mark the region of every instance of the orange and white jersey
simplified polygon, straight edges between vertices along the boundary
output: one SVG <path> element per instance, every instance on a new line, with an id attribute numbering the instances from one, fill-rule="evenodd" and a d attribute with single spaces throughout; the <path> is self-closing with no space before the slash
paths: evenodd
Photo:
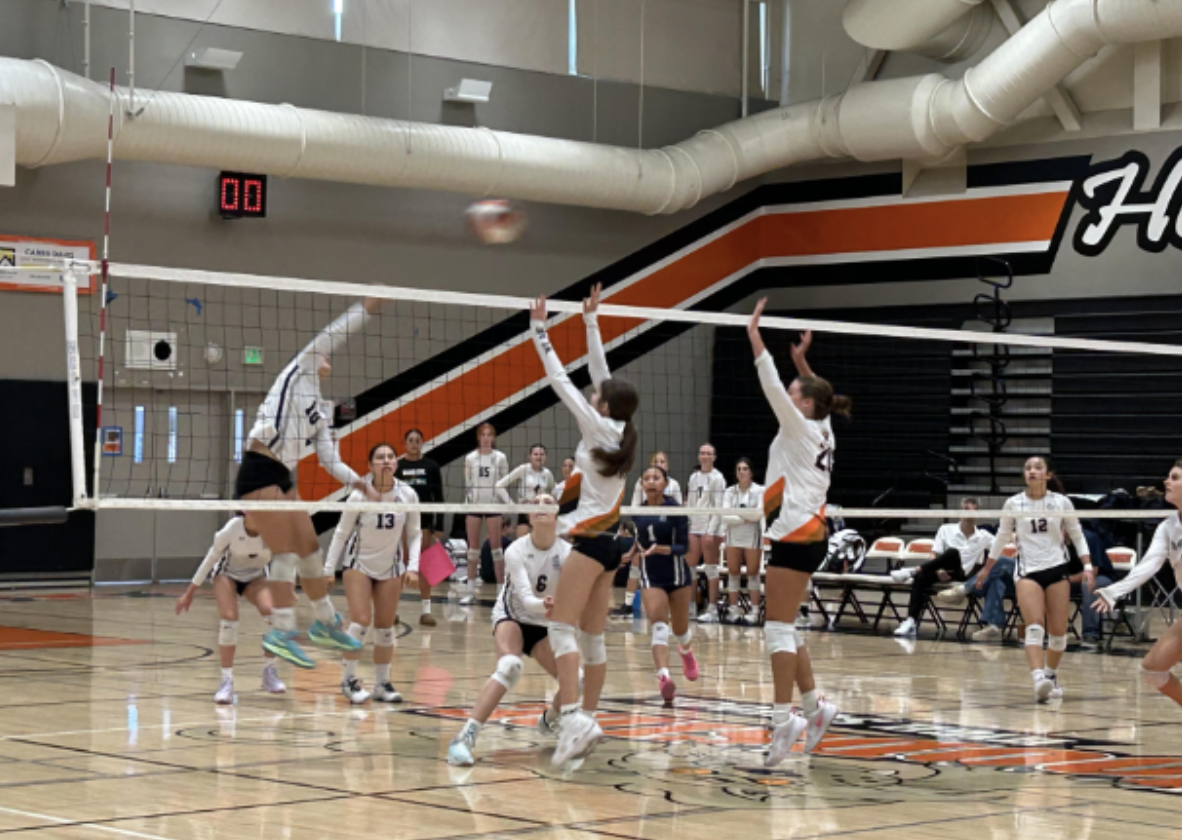
<path id="1" fill-rule="evenodd" d="M 610 452 L 620 449 L 625 423 L 601 415 L 573 384 L 549 342 L 544 321 L 530 321 L 533 339 L 554 391 L 575 417 L 582 436 L 575 453 L 576 471 L 564 484 L 559 507 L 564 510 L 574 503 L 574 509 L 559 516 L 559 532 L 570 537 L 591 537 L 614 532 L 618 524 L 626 487 L 626 475 L 602 476 L 599 471 L 602 464 L 591 454 L 595 448 Z M 596 389 L 610 376 L 595 314 L 584 314 L 587 336 L 590 375 Z"/>
<path id="2" fill-rule="evenodd" d="M 825 506 L 834 462 L 835 440 L 829 418 L 819 421 L 806 418 L 792 402 L 770 354 L 765 350 L 756 360 L 757 372 L 764 392 L 781 427 L 770 448 L 763 504 L 766 521 L 765 536 L 771 541 L 809 543 L 827 540 Z"/>

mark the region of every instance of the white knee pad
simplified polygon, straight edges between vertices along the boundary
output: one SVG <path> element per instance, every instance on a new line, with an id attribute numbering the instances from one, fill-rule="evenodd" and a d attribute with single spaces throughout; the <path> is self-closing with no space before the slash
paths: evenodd
<path id="1" fill-rule="evenodd" d="M 708 581 L 718 580 L 721 573 L 720 567 L 716 564 L 712 565 L 708 564 L 704 566 L 704 574 Z"/>
<path id="2" fill-rule="evenodd" d="M 679 636 L 674 634 L 673 639 L 678 643 L 679 647 L 684 648 L 688 647 L 692 643 L 693 635 L 693 628 L 692 624 L 685 634 Z"/>
<path id="3" fill-rule="evenodd" d="M 222 620 L 220 623 L 218 640 L 220 646 L 236 646 L 237 642 L 239 621 L 232 621 Z"/>
<path id="4" fill-rule="evenodd" d="M 357 623 L 351 623 L 348 629 L 348 635 L 357 640 L 363 645 L 365 644 L 370 629 Z"/>
<path id="5" fill-rule="evenodd" d="M 292 583 L 296 581 L 299 558 L 293 553 L 282 553 L 274 556 L 268 568 L 268 577 L 274 580 Z"/>
<path id="6" fill-rule="evenodd" d="M 765 644 L 770 655 L 784 652 L 796 654 L 797 646 L 796 631 L 791 624 L 783 622 L 767 621 L 764 628 Z"/>
<path id="7" fill-rule="evenodd" d="M 1059 652 L 1066 651 L 1068 642 L 1067 635 L 1059 636 L 1050 635 L 1048 638 L 1048 642 L 1047 646 L 1049 650 Z"/>
<path id="8" fill-rule="evenodd" d="M 466 558 L 468 563 L 479 563 L 480 557 L 480 553 L 479 549 L 469 548 L 466 553 Z"/>
<path id="9" fill-rule="evenodd" d="M 491 677 L 511 692 L 521 677 L 524 664 L 520 657 L 513 655 L 504 655 L 498 661 L 496 670 Z"/>
<path id="10" fill-rule="evenodd" d="M 728 575 L 727 588 L 728 592 L 733 593 L 738 593 L 740 590 L 741 583 L 739 574 L 732 574 Z"/>
<path id="11" fill-rule="evenodd" d="M 578 641 L 579 648 L 585 666 L 596 666 L 606 664 L 607 660 L 606 647 L 603 634 L 590 634 L 580 631 Z"/>
<path id="12" fill-rule="evenodd" d="M 1044 627 L 1034 624 L 1027 627 L 1025 635 L 1025 645 L 1032 646 L 1041 649 L 1045 636 Z"/>
<path id="13" fill-rule="evenodd" d="M 375 647 L 393 647 L 395 644 L 395 636 L 393 627 L 387 628 L 374 628 L 374 643 Z"/>
<path id="14" fill-rule="evenodd" d="M 642 577 L 642 573 L 638 563 L 634 561 L 630 566 L 628 576 L 630 580 L 635 580 L 639 581 Z"/>
<path id="15" fill-rule="evenodd" d="M 1172 675 L 1169 670 L 1161 671 L 1154 671 L 1147 669 L 1142 664 L 1140 667 L 1140 674 L 1143 681 L 1149 686 L 1157 690 L 1161 690 L 1169 681 Z"/>
<path id="16" fill-rule="evenodd" d="M 491 550 L 491 555 L 494 563 L 502 563 L 504 560 L 504 553 L 502 548 L 496 548 Z"/>
<path id="17" fill-rule="evenodd" d="M 556 659 L 566 655 L 578 653 L 579 647 L 576 628 L 568 624 L 558 623 L 553 623 L 549 625 L 548 636 L 552 651 Z"/>
<path id="18" fill-rule="evenodd" d="M 664 622 L 655 622 L 651 628 L 651 643 L 653 647 L 660 646 L 668 646 L 670 632 L 670 628 L 668 624 Z"/>
<path id="19" fill-rule="evenodd" d="M 320 578 L 324 577 L 324 567 L 325 563 L 322 551 L 319 549 L 304 557 L 298 559 L 298 569 L 300 578 Z"/>

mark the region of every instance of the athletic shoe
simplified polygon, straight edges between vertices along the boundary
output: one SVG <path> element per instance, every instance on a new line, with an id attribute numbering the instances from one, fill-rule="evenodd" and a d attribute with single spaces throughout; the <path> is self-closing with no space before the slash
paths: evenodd
<path id="1" fill-rule="evenodd" d="M 794 622 L 794 628 L 798 630 L 809 630 L 812 626 L 811 621 L 811 617 L 809 614 L 801 612 L 797 616 Z"/>
<path id="2" fill-rule="evenodd" d="M 941 591 L 936 594 L 937 600 L 949 605 L 958 605 L 964 602 L 967 598 L 966 588 L 962 583 Z"/>
<path id="3" fill-rule="evenodd" d="M 262 677 L 262 688 L 268 692 L 274 694 L 281 694 L 286 693 L 286 687 L 279 677 L 277 671 L 277 667 L 273 662 L 265 666 Z"/>
<path id="4" fill-rule="evenodd" d="M 993 625 L 985 625 L 982 629 L 973 633 L 971 638 L 975 642 L 982 642 L 995 641 L 1001 639 L 1002 635 L 1002 629 Z"/>
<path id="5" fill-rule="evenodd" d="M 585 758 L 603 738 L 602 729 L 591 715 L 583 711 L 565 715 L 561 719 L 557 745 L 551 761 L 553 766 L 561 766 L 573 759 Z"/>
<path id="6" fill-rule="evenodd" d="M 223 678 L 223 679 L 214 699 L 216 704 L 221 705 L 232 705 L 234 701 L 234 688 L 232 678 Z"/>
<path id="7" fill-rule="evenodd" d="M 359 679 L 355 677 L 343 679 L 340 687 L 342 693 L 353 705 L 360 705 L 371 699 L 372 694 L 364 689 Z"/>
<path id="8" fill-rule="evenodd" d="M 437 621 L 431 614 L 421 614 L 419 621 L 419 625 L 427 627 L 433 627 L 437 626 Z"/>
<path id="9" fill-rule="evenodd" d="M 1049 699 L 1054 700 L 1061 700 L 1063 697 L 1063 689 L 1059 684 L 1056 677 L 1051 680 L 1053 684 Z"/>
<path id="10" fill-rule="evenodd" d="M 376 685 L 371 695 L 374 700 L 389 703 L 402 703 L 403 697 L 394 687 L 389 681 Z"/>
<path id="11" fill-rule="evenodd" d="M 912 569 L 905 568 L 903 569 L 897 569 L 890 572 L 890 576 L 893 582 L 900 584 L 910 582 L 913 576 L 913 572 Z"/>
<path id="12" fill-rule="evenodd" d="M 356 651 L 362 649 L 362 642 L 349 635 L 338 627 L 328 625 L 316 619 L 309 629 L 308 634 L 309 641 L 320 647 L 348 651 Z"/>
<path id="13" fill-rule="evenodd" d="M 699 666 L 693 651 L 681 651 L 679 647 L 679 653 L 683 663 L 683 673 L 688 681 L 694 682 L 699 678 Z"/>
<path id="14" fill-rule="evenodd" d="M 545 709 L 535 725 L 538 733 L 544 736 L 557 736 L 559 729 L 559 725 L 557 719 L 553 720 L 550 719 L 550 709 Z"/>
<path id="15" fill-rule="evenodd" d="M 667 676 L 661 674 L 658 678 L 659 690 L 661 696 L 667 703 L 672 701 L 676 692 L 676 687 L 674 682 Z"/>
<path id="16" fill-rule="evenodd" d="M 742 626 L 747 626 L 749 627 L 758 626 L 759 622 L 757 612 L 753 611 L 739 618 L 736 623 Z"/>
<path id="17" fill-rule="evenodd" d="M 717 609 L 715 605 L 711 605 L 707 610 L 698 616 L 697 620 L 699 623 L 714 624 L 718 624 L 720 621 Z"/>
<path id="18" fill-rule="evenodd" d="M 617 607 L 610 610 L 609 613 L 609 617 L 614 618 L 619 618 L 630 619 L 633 615 L 633 607 L 628 605 L 621 604 Z"/>
<path id="19" fill-rule="evenodd" d="M 806 719 L 793 713 L 787 721 L 772 728 L 772 738 L 768 753 L 763 766 L 769 768 L 778 765 L 790 754 L 794 745 L 809 725 Z"/>
<path id="20" fill-rule="evenodd" d="M 477 604 L 477 598 L 475 594 L 470 593 L 460 598 L 458 602 L 460 606 L 471 606 Z"/>
<path id="21" fill-rule="evenodd" d="M 452 766 L 470 766 L 474 764 L 473 752 L 476 742 L 477 728 L 466 724 L 452 740 L 449 745 L 447 763 Z"/>
<path id="22" fill-rule="evenodd" d="M 1094 636 L 1085 636 L 1081 642 L 1081 650 L 1097 650 L 1099 646 L 1099 639 Z"/>
<path id="23" fill-rule="evenodd" d="M 298 667 L 308 669 L 314 668 L 316 663 L 305 653 L 296 641 L 297 632 L 272 629 L 264 636 L 263 643 L 264 650 Z"/>
<path id="24" fill-rule="evenodd" d="M 912 617 L 907 617 L 894 632 L 894 636 L 914 636 L 917 632 L 917 626 L 915 621 Z"/>
<path id="25" fill-rule="evenodd" d="M 819 701 L 817 710 L 806 717 L 808 725 L 806 741 L 804 752 L 811 753 L 819 744 L 838 713 L 838 709 L 835 704 L 827 702 L 823 698 Z"/>
<path id="26" fill-rule="evenodd" d="M 1039 703 L 1046 703 L 1051 697 L 1056 686 L 1055 681 L 1044 678 L 1040 678 L 1035 682 L 1034 689 L 1036 701 Z"/>

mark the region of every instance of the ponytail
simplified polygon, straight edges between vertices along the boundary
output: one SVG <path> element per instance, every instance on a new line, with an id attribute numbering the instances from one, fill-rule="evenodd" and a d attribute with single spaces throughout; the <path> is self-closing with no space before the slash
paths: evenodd
<path id="1" fill-rule="evenodd" d="M 833 387 L 828 381 L 821 377 L 815 376 L 803 376 L 798 378 L 800 385 L 800 391 L 803 398 L 812 398 L 814 403 L 813 420 L 822 421 L 835 413 L 846 418 L 852 417 L 852 400 L 845 396 L 835 394 Z"/>
<path id="2" fill-rule="evenodd" d="M 614 451 L 608 451 L 599 446 L 591 450 L 591 454 L 600 464 L 599 474 L 605 477 L 624 476 L 632 469 L 638 444 L 638 433 L 631 419 L 639 405 L 639 397 L 635 387 L 625 381 L 613 378 L 603 381 L 599 393 L 601 401 L 608 404 L 608 417 L 625 423 L 619 448 Z"/>

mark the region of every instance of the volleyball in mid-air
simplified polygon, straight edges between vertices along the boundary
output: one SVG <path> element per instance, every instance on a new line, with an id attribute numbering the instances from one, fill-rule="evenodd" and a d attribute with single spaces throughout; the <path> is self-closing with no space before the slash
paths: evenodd
<path id="1" fill-rule="evenodd" d="M 485 244 L 507 244 L 515 241 L 521 236 L 527 225 L 526 215 L 523 210 L 504 200 L 483 200 L 473 204 L 467 209 L 466 214 L 470 227 Z"/>

